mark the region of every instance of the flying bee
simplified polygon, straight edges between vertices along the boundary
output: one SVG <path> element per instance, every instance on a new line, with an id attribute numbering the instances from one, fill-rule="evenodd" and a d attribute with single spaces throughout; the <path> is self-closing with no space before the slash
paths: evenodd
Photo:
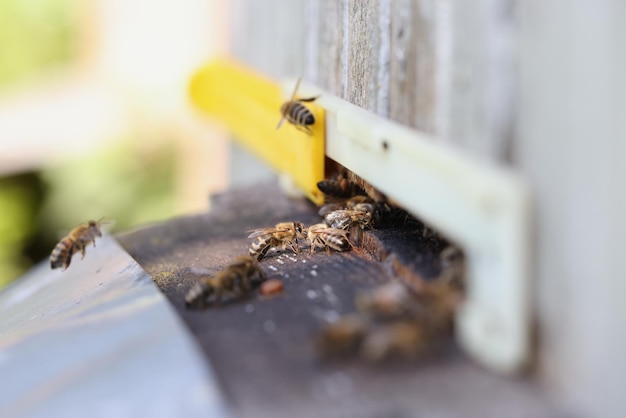
<path id="1" fill-rule="evenodd" d="M 214 304 L 220 304 L 225 291 L 226 292 L 236 297 L 246 296 L 251 293 L 253 285 L 257 284 L 265 280 L 265 276 L 255 259 L 249 256 L 240 256 L 231 264 L 225 269 L 221 271 L 214 276 L 202 276 L 198 282 L 190 289 L 185 298 L 186 305 L 189 307 L 203 307 L 208 298 L 214 295 Z"/>
<path id="2" fill-rule="evenodd" d="M 52 269 L 62 267 L 65 271 L 70 265 L 72 256 L 77 252 L 81 253 L 83 259 L 85 255 L 86 246 L 91 242 L 95 248 L 95 238 L 103 236 L 100 227 L 102 218 L 97 221 L 90 220 L 86 223 L 80 225 L 75 228 L 55 246 L 50 257 L 50 264 Z"/>
<path id="3" fill-rule="evenodd" d="M 298 129 L 312 136 L 311 124 L 312 126 L 315 122 L 314 114 L 301 102 L 312 102 L 320 96 L 305 98 L 295 99 L 298 88 L 300 84 L 301 78 L 299 78 L 293 92 L 290 100 L 282 104 L 280 110 L 282 117 L 278 124 L 276 130 L 281 127 L 285 120 L 294 125 Z"/>
<path id="4" fill-rule="evenodd" d="M 306 239 L 306 230 L 303 224 L 299 222 L 285 222 L 277 224 L 274 228 L 265 228 L 253 230 L 247 238 L 257 238 L 251 245 L 249 252 L 250 256 L 259 261 L 265 257 L 268 251 L 272 248 L 290 249 L 297 254 L 300 252 L 297 241 L 298 238 L 302 239 Z"/>
<path id="5" fill-rule="evenodd" d="M 352 245 L 347 237 L 347 231 L 340 229 L 328 227 L 325 223 L 318 223 L 320 224 L 311 225 L 307 231 L 307 238 L 310 243 L 310 252 L 313 253 L 318 246 L 326 249 L 325 250 L 329 256 L 331 248 L 336 251 L 345 251 L 350 249 Z"/>

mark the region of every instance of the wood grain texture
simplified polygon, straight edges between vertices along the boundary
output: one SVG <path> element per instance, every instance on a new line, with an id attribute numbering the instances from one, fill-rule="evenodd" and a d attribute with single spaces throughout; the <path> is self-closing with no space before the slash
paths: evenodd
<path id="1" fill-rule="evenodd" d="M 505 163 L 510 161 L 510 150 L 512 146 L 517 88 L 516 32 L 517 28 L 514 0 L 482 0 L 474 2 L 454 1 L 450 16 L 443 19 L 442 24 L 448 19 L 452 45 L 449 67 L 449 83 L 442 92 L 448 105 L 442 109 L 444 124 L 441 128 L 448 140 L 457 144 L 465 150 L 484 159 Z"/>
<path id="2" fill-rule="evenodd" d="M 436 76 L 435 25 L 434 6 L 431 0 L 412 1 L 408 0 L 392 1 L 391 18 L 391 47 L 389 85 L 389 118 L 404 124 L 431 133 L 435 133 L 436 127 Z"/>
<path id="3" fill-rule="evenodd" d="M 234 0 L 231 5 L 231 51 L 234 56 L 251 67 L 273 78 L 296 77 L 304 73 L 307 32 L 307 0 L 282 1 L 278 0 L 257 1 L 251 0 Z"/>
<path id="4" fill-rule="evenodd" d="M 316 7 L 310 7 L 309 19 L 312 39 L 309 47 L 311 59 L 307 61 L 307 66 L 310 70 L 310 80 L 331 93 L 341 97 L 344 89 L 344 80 L 342 74 L 343 68 L 342 63 L 344 51 L 344 15 L 347 11 L 344 2 L 333 0 L 311 0 L 310 4 Z"/>

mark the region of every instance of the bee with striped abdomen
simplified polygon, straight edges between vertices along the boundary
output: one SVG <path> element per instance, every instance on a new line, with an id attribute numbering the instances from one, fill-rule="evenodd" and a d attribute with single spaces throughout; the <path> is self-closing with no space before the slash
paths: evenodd
<path id="1" fill-rule="evenodd" d="M 265 280 L 265 276 L 255 259 L 249 256 L 240 256 L 229 266 L 214 276 L 202 276 L 198 282 L 190 289 L 185 298 L 185 302 L 188 307 L 203 307 L 207 301 L 214 294 L 214 304 L 220 304 L 225 291 L 226 292 L 236 297 L 246 296 L 251 293 L 253 285 L 257 284 Z"/>
<path id="2" fill-rule="evenodd" d="M 314 114 L 301 102 L 311 102 L 317 99 L 320 96 L 296 99 L 295 98 L 301 79 L 300 77 L 297 82 L 290 100 L 282 104 L 280 110 L 282 116 L 277 126 L 277 130 L 281 127 L 285 120 L 294 125 L 298 129 L 312 136 L 311 124 L 312 126 L 315 122 Z"/>
<path id="3" fill-rule="evenodd" d="M 307 238 L 310 243 L 310 252 L 313 253 L 317 247 L 321 247 L 325 249 L 330 256 L 330 250 L 332 249 L 336 251 L 345 251 L 350 249 L 352 245 L 347 237 L 347 231 L 340 229 L 328 227 L 327 225 L 323 223 L 312 225 L 307 229 Z"/>
<path id="4" fill-rule="evenodd" d="M 272 248 L 279 248 L 284 249 L 289 248 L 296 254 L 300 253 L 297 241 L 298 238 L 302 239 L 306 238 L 306 230 L 303 224 L 299 222 L 284 222 L 278 224 L 273 228 L 263 228 L 250 231 L 248 238 L 257 238 L 251 245 L 249 252 L 250 256 L 259 261 L 266 256 L 267 252 Z"/>
<path id="5" fill-rule="evenodd" d="M 354 227 L 358 227 L 362 229 L 370 228 L 372 225 L 373 215 L 371 211 L 367 210 L 356 209 L 343 209 L 332 211 L 325 216 L 324 220 L 327 225 L 333 228 L 348 230 Z"/>
<path id="6" fill-rule="evenodd" d="M 81 259 L 84 258 L 86 246 L 92 242 L 95 248 L 95 238 L 102 236 L 100 225 L 100 221 L 92 221 L 82 224 L 75 228 L 64 238 L 56 245 L 51 254 L 50 259 L 51 269 L 62 267 L 64 271 L 70 266 L 72 256 L 79 251 L 82 255 Z"/>

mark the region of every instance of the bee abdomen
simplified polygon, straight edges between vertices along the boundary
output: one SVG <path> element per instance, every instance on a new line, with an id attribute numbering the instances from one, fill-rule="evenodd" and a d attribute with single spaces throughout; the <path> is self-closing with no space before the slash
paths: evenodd
<path id="1" fill-rule="evenodd" d="M 71 262 L 71 258 L 73 254 L 73 242 L 69 238 L 65 238 L 58 243 L 53 250 L 50 257 L 51 268 L 53 269 L 63 267 L 67 268 Z"/>
<path id="2" fill-rule="evenodd" d="M 338 216 L 334 213 L 336 212 L 332 212 L 325 217 L 325 221 L 327 225 L 333 228 L 344 230 L 348 229 L 351 223 L 351 219 L 347 216 Z"/>
<path id="3" fill-rule="evenodd" d="M 187 306 L 198 306 L 203 304 L 204 300 L 208 295 L 209 291 L 209 287 L 208 284 L 202 281 L 199 281 L 189 290 L 185 297 L 185 302 Z"/>
<path id="4" fill-rule="evenodd" d="M 337 251 L 344 251 L 350 248 L 350 244 L 347 238 L 343 236 L 328 235 L 326 238 L 327 245 L 331 248 Z"/>
<path id="5" fill-rule="evenodd" d="M 262 259 L 267 253 L 271 246 L 272 236 L 267 236 L 265 237 L 259 237 L 257 240 L 253 241 L 249 250 L 249 255 L 258 261 Z"/>
<path id="6" fill-rule="evenodd" d="M 298 125 L 314 125 L 315 121 L 314 117 L 311 111 L 305 106 L 297 102 L 293 102 L 288 109 L 287 115 L 287 119 L 292 123 Z"/>

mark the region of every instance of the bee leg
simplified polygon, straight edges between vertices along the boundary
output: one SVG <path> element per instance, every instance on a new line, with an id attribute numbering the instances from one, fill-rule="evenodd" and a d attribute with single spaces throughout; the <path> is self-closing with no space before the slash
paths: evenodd
<path id="1" fill-rule="evenodd" d="M 220 288 L 216 288 L 214 292 L 215 296 L 214 303 L 215 306 L 220 306 L 222 301 L 222 289 Z"/>
<path id="2" fill-rule="evenodd" d="M 300 252 L 298 245 L 297 247 L 297 242 L 296 240 L 296 245 L 290 241 L 286 241 L 288 242 L 286 243 L 291 250 L 296 254 L 299 254 Z"/>
<path id="3" fill-rule="evenodd" d="M 360 246 L 362 243 L 363 234 L 363 230 L 359 227 L 357 226 L 353 226 L 350 231 L 350 236 L 354 235 L 355 237 L 354 241 L 356 245 Z"/>
<path id="4" fill-rule="evenodd" d="M 74 246 L 72 253 L 73 254 L 79 251 L 80 251 L 81 255 L 81 260 L 84 258 L 85 254 L 85 248 L 84 244 L 77 242 Z"/>
<path id="5" fill-rule="evenodd" d="M 307 98 L 303 98 L 297 99 L 297 101 L 302 102 L 312 102 L 319 98 L 320 97 L 319 95 L 317 96 Z"/>
<path id="6" fill-rule="evenodd" d="M 312 132 L 311 128 L 307 125 L 301 125 L 295 124 L 297 125 L 293 125 L 299 130 L 305 133 L 310 136 L 314 133 Z"/>
<path id="7" fill-rule="evenodd" d="M 241 284 L 241 286 L 245 292 L 245 294 L 248 294 L 252 292 L 252 286 L 250 282 L 250 280 L 243 280 Z"/>
<path id="8" fill-rule="evenodd" d="M 258 260 L 259 261 L 264 258 L 272 247 L 271 245 L 267 245 L 260 253 Z"/>

